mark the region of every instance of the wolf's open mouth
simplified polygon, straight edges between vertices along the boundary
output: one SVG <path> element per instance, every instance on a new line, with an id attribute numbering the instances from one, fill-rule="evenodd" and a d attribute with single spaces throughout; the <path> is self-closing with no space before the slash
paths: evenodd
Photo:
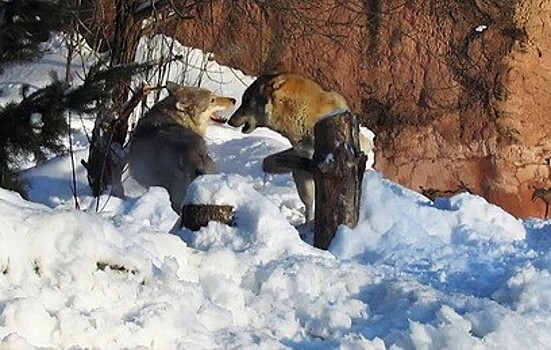
<path id="1" fill-rule="evenodd" d="M 213 113 L 210 118 L 213 122 L 222 124 L 226 123 L 227 119 L 220 115 L 216 113 Z"/>
<path id="2" fill-rule="evenodd" d="M 251 133 L 255 128 L 253 124 L 248 122 L 245 122 L 241 131 L 246 134 Z"/>

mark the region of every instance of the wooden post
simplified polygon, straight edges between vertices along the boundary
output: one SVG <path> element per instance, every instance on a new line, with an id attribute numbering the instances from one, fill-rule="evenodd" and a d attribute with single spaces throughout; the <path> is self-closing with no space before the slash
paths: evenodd
<path id="1" fill-rule="evenodd" d="M 358 220 L 362 181 L 367 157 L 360 149 L 359 138 L 359 124 L 352 112 L 344 111 L 320 120 L 315 126 L 315 151 L 313 161 L 313 167 L 315 183 L 315 209 L 314 244 L 316 248 L 327 249 L 339 225 L 344 224 L 352 228 L 356 226 Z"/>
<path id="2" fill-rule="evenodd" d="M 221 205 L 199 204 L 186 204 L 182 206 L 181 221 L 181 225 L 193 231 L 196 231 L 207 225 L 209 221 L 217 221 L 228 225 L 233 226 L 233 207 L 230 205 Z"/>

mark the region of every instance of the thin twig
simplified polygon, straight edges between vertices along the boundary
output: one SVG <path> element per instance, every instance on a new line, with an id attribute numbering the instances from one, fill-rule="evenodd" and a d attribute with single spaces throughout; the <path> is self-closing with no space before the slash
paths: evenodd
<path id="1" fill-rule="evenodd" d="M 76 210 L 80 210 L 80 207 L 78 199 L 77 190 L 76 171 L 76 167 L 74 159 L 73 138 L 73 134 L 71 125 L 72 123 L 72 112 L 69 111 L 69 149 L 71 164 L 72 188 L 72 192 Z"/>

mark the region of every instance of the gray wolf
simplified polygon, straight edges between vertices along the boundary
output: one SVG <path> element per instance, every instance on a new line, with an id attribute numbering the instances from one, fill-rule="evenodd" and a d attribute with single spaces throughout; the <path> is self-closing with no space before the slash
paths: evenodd
<path id="1" fill-rule="evenodd" d="M 188 185 L 199 175 L 215 172 L 215 165 L 208 154 L 204 137 L 207 127 L 214 122 L 224 122 L 217 112 L 232 108 L 236 102 L 234 98 L 217 96 L 207 89 L 182 86 L 171 82 L 167 84 L 168 96 L 154 105 L 150 111 L 139 120 L 131 136 L 127 158 L 130 176 L 143 187 L 158 186 L 165 188 L 168 192 L 173 210 L 179 213 Z"/>
<path id="2" fill-rule="evenodd" d="M 310 172 L 286 167 L 279 161 L 284 157 L 297 156 L 312 159 L 314 152 L 314 126 L 319 119 L 329 114 L 342 110 L 349 110 L 348 103 L 338 92 L 324 90 L 321 86 L 312 80 L 298 74 L 281 72 L 272 72 L 260 76 L 245 90 L 240 107 L 234 112 L 228 121 L 229 126 L 242 127 L 242 133 L 249 133 L 258 127 L 266 127 L 278 132 L 290 140 L 292 148 L 265 158 L 263 165 L 263 171 L 270 173 L 286 173 L 291 171 L 296 185 L 299 196 L 305 206 L 305 215 L 306 221 L 314 220 L 314 209 L 315 189 L 313 177 Z M 363 151 L 371 150 L 371 142 L 361 135 L 360 146 Z"/>

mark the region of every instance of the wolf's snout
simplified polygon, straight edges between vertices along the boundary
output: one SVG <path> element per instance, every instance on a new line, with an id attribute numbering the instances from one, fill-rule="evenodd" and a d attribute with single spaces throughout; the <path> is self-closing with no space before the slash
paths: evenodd
<path id="1" fill-rule="evenodd" d="M 242 130 L 241 131 L 246 134 L 252 132 L 255 128 L 256 124 L 254 118 L 251 117 L 246 115 L 241 115 L 237 112 L 232 115 L 228 121 L 228 125 L 232 126 L 237 128 L 243 126 Z"/>
<path id="2" fill-rule="evenodd" d="M 233 127 L 239 127 L 245 123 L 245 117 L 234 113 L 230 118 L 228 121 L 228 124 Z"/>
<path id="3" fill-rule="evenodd" d="M 242 133 L 248 134 L 252 132 L 255 128 L 255 124 L 247 121 L 243 124 Z"/>
<path id="4" fill-rule="evenodd" d="M 229 109 L 234 107 L 237 101 L 235 98 L 229 97 L 219 97 L 217 98 L 213 98 L 213 100 L 214 104 L 218 106 L 221 110 Z"/>

